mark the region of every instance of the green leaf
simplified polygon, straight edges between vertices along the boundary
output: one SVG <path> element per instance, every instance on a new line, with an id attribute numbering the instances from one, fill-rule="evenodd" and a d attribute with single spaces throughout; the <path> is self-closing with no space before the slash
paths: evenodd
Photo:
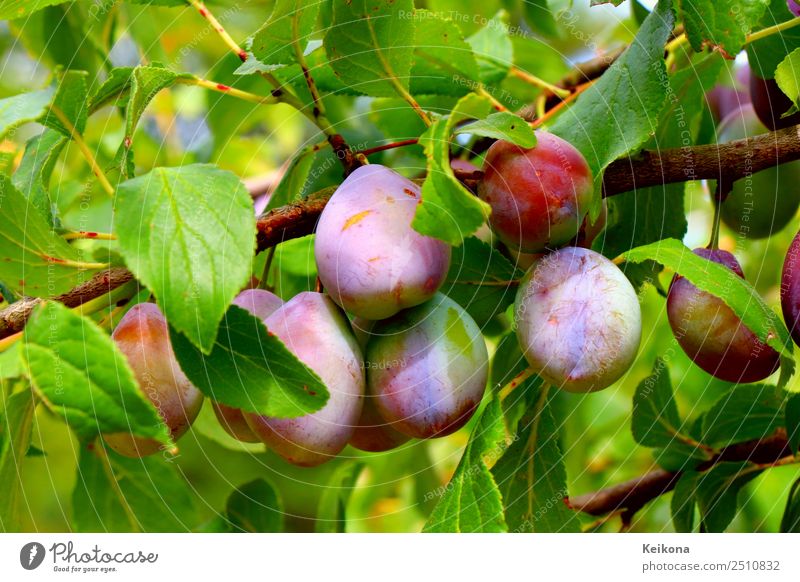
<path id="1" fill-rule="evenodd" d="M 78 476 L 72 494 L 72 526 L 76 532 L 183 532 L 191 530 L 196 524 L 197 514 L 192 491 L 180 472 L 176 464 L 156 455 L 135 459 L 125 458 L 104 447 L 103 442 L 97 441 L 93 444 L 82 446 L 77 472 Z"/>
<path id="2" fill-rule="evenodd" d="M 782 321 L 765 303 L 754 288 L 744 279 L 725 267 L 696 255 L 681 242 L 674 239 L 667 239 L 633 249 L 621 255 L 624 260 L 637 263 L 646 260 L 653 260 L 675 271 L 686 278 L 699 289 L 720 298 L 725 304 L 729 306 L 750 330 L 774 349 L 788 357 L 782 360 L 781 367 L 794 365 L 788 362 L 791 356 L 792 346 L 789 333 Z"/>
<path id="3" fill-rule="evenodd" d="M 423 40 L 417 46 L 414 53 L 414 62 L 411 73 L 410 89 L 413 94 L 430 94 L 463 95 L 474 89 L 478 78 L 478 66 L 471 47 L 464 39 L 459 28 L 454 22 L 439 17 L 436 13 L 425 10 L 417 10 L 414 14 L 417 38 Z"/>
<path id="4" fill-rule="evenodd" d="M 793 483 L 788 496 L 785 509 L 782 518 L 780 528 L 780 533 L 800 533 L 800 478 Z"/>
<path id="5" fill-rule="evenodd" d="M 579 532 L 580 528 L 576 513 L 569 508 L 565 502 L 568 497 L 566 474 L 563 456 L 560 449 L 558 424 L 553 415 L 552 397 L 545 386 L 539 386 L 534 403 L 521 420 L 510 446 L 491 471 L 502 494 L 506 520 L 509 530 L 517 533 L 526 532 Z"/>
<path id="6" fill-rule="evenodd" d="M 465 40 L 472 48 L 479 67 L 479 80 L 488 85 L 497 84 L 506 77 L 514 59 L 513 46 L 509 33 L 508 24 L 508 12 L 500 11 L 481 29 Z"/>
<path id="7" fill-rule="evenodd" d="M 490 245 L 475 237 L 467 237 L 461 246 L 452 248 L 452 259 L 443 291 L 462 306 L 480 325 L 484 325 L 492 318 L 503 313 L 514 301 L 517 288 L 511 282 L 520 278 L 522 274 L 500 252 Z M 504 281 L 508 281 L 509 285 L 497 285 Z"/>
<path id="8" fill-rule="evenodd" d="M 70 0 L 5 0 L 0 7 L 0 19 L 7 20 L 22 18 L 48 6 L 62 4 Z"/>
<path id="9" fill-rule="evenodd" d="M 110 71 L 108 76 L 104 82 L 90 95 L 88 107 L 90 112 L 96 111 L 102 107 L 111 103 L 119 99 L 130 90 L 133 73 L 135 69 L 132 67 L 116 67 Z"/>
<path id="10" fill-rule="evenodd" d="M 780 63 L 775 71 L 775 79 L 782 91 L 789 97 L 791 101 L 797 105 L 800 94 L 800 81 L 797 76 L 800 75 L 800 48 L 793 51 Z"/>
<path id="11" fill-rule="evenodd" d="M 270 196 L 265 212 L 287 204 L 293 201 L 304 197 L 306 193 L 306 183 L 313 165 L 317 152 L 314 148 L 304 148 L 299 154 L 293 157 L 279 183 Z"/>
<path id="12" fill-rule="evenodd" d="M 737 500 L 738 494 L 742 487 L 760 474 L 761 470 L 745 461 L 734 463 L 721 463 L 716 465 L 699 477 L 696 484 L 696 496 L 704 529 L 709 532 L 723 532 L 735 516 L 737 509 Z"/>
<path id="13" fill-rule="evenodd" d="M 534 131 L 528 123 L 521 117 L 509 112 L 496 112 L 483 119 L 461 126 L 455 130 L 455 134 L 465 133 L 509 141 L 522 148 L 533 148 L 536 144 L 536 136 Z"/>
<path id="14" fill-rule="evenodd" d="M 20 343 L 15 343 L 0 353 L 0 379 L 11 379 L 19 377 L 24 374 L 20 354 Z"/>
<path id="15" fill-rule="evenodd" d="M 507 531 L 503 510 L 503 501 L 497 485 L 489 467 L 502 454 L 506 447 L 505 432 L 501 407 L 498 398 L 492 398 L 481 412 L 455 473 L 441 495 L 424 528 L 424 532 L 454 533 L 497 532 Z"/>
<path id="16" fill-rule="evenodd" d="M 237 531 L 256 533 L 274 533 L 283 531 L 283 507 L 277 491 L 274 486 L 260 477 L 243 485 L 229 495 L 226 505 L 226 511 L 228 519 Z"/>
<path id="17" fill-rule="evenodd" d="M 50 179 L 57 159 L 68 139 L 56 130 L 47 129 L 27 142 L 23 156 L 16 171 L 12 177 L 12 182 L 41 213 L 48 225 L 52 226 L 54 222 L 54 213 L 48 191 Z"/>
<path id="18" fill-rule="evenodd" d="M 787 437 L 792 451 L 796 453 L 800 450 L 800 393 L 794 393 L 789 396 L 786 402 L 785 409 L 785 425 L 787 433 Z"/>
<path id="19" fill-rule="evenodd" d="M 92 321 L 53 301 L 41 305 L 36 308 L 25 328 L 22 355 L 34 388 L 46 406 L 68 423 L 79 436 L 89 437 L 99 433 L 127 432 L 143 438 L 154 438 L 167 445 L 171 444 L 169 432 L 156 410 L 139 387 L 125 358 L 108 335 Z"/>
<path id="20" fill-rule="evenodd" d="M 609 163 L 637 149 L 648 140 L 655 130 L 666 98 L 663 84 L 668 80 L 664 62 L 664 46 L 674 26 L 674 19 L 669 0 L 660 0 L 657 6 L 642 25 L 630 46 L 596 82 L 578 98 L 574 105 L 559 116 L 551 128 L 553 133 L 567 140 L 583 154 L 592 170 L 598 185 L 602 178 L 602 172 Z"/>
<path id="21" fill-rule="evenodd" d="M 774 386 L 755 384 L 753 385 L 738 385 L 718 400 L 703 416 L 703 442 L 718 448 L 737 442 L 760 439 L 770 435 L 784 423 L 783 398 Z"/>
<path id="22" fill-rule="evenodd" d="M 676 531 L 680 533 L 691 533 L 694 529 L 694 524 L 696 503 L 695 496 L 697 484 L 700 474 L 692 471 L 687 471 L 680 476 L 673 491 L 670 505 L 673 525 Z"/>
<path id="23" fill-rule="evenodd" d="M 82 135 L 88 119 L 87 108 L 88 93 L 87 82 L 88 73 L 84 71 L 65 71 L 60 80 L 51 106 L 59 109 L 78 133 Z M 44 125 L 58 131 L 67 137 L 71 137 L 71 132 L 51 110 L 40 120 Z"/>
<path id="24" fill-rule="evenodd" d="M 664 360 L 657 358 L 653 367 L 652 374 L 640 382 L 636 389 L 633 399 L 632 432 L 635 442 L 650 447 L 660 447 L 669 446 L 676 438 L 686 438 L 682 432 L 683 424 L 675 404 L 669 370 Z"/>
<path id="25" fill-rule="evenodd" d="M 18 515 L 20 496 L 22 492 L 21 481 L 22 464 L 30 444 L 35 403 L 31 389 L 25 388 L 18 392 L 6 396 L 5 390 L 0 390 L 0 397 L 3 401 L 0 411 L 0 481 L 3 485 L 3 493 L 0 497 L 0 532 L 20 531 Z"/>
<path id="26" fill-rule="evenodd" d="M 437 238 L 455 246 L 460 245 L 463 239 L 473 233 L 484 223 L 490 212 L 489 206 L 471 193 L 456 179 L 450 165 L 450 137 L 457 123 L 465 119 L 481 119 L 489 113 L 489 105 L 484 99 L 470 93 L 459 100 L 449 116 L 441 118 L 434 122 L 419 139 L 419 144 L 423 146 L 427 160 L 427 176 L 421 190 L 422 200 L 418 206 L 412 225 L 414 229 L 423 234 Z"/>
<path id="27" fill-rule="evenodd" d="M 706 48 L 718 49 L 728 58 L 734 58 L 743 48 L 747 35 L 760 20 L 769 4 L 769 0 L 729 0 L 722 2 L 715 0 L 678 0 L 677 5 L 689 41 L 693 49 L 698 52 Z"/>
<path id="28" fill-rule="evenodd" d="M 276 0 L 271 15 L 265 24 L 254 34 L 250 45 L 250 49 L 253 55 L 261 64 L 277 66 L 291 64 L 297 62 L 297 53 L 303 54 L 312 33 L 314 32 L 320 3 L 315 0 Z"/>
<path id="29" fill-rule="evenodd" d="M 354 86 L 367 95 L 379 97 L 394 96 L 397 92 L 408 91 L 415 35 L 412 0 L 397 0 L 393 2 L 385 2 L 381 0 L 354 0 L 347 2 L 333 2 L 333 21 L 324 39 L 324 44 L 331 66 L 336 74 L 345 84 Z"/>
<path id="30" fill-rule="evenodd" d="M 326 485 L 320 498 L 315 525 L 317 533 L 344 533 L 347 525 L 347 518 L 346 511 L 349 500 L 355 488 L 357 479 L 366 465 L 362 462 L 347 460 L 337 468 Z"/>
<path id="31" fill-rule="evenodd" d="M 597 249 L 608 256 L 613 257 L 633 247 L 644 245 L 665 238 L 682 239 L 688 229 L 684 201 L 685 184 L 678 183 L 654 187 L 637 189 L 612 198 L 608 200 L 609 220 L 605 234 L 596 241 Z M 688 137 L 693 144 L 698 134 L 707 91 L 713 87 L 723 63 L 717 55 L 712 54 L 690 67 L 679 71 L 670 76 L 670 95 L 655 136 L 647 145 L 653 149 L 676 148 L 685 146 Z M 652 262 L 642 265 L 623 265 L 626 274 L 636 287 L 656 277 L 659 269 Z"/>
<path id="32" fill-rule="evenodd" d="M 194 164 L 175 168 L 159 168 L 119 185 L 116 197 L 116 216 L 125 218 L 116 223 L 120 251 L 127 265 L 140 281 L 152 291 L 171 326 L 184 334 L 207 355 L 211 351 L 220 321 L 231 301 L 249 279 L 255 242 L 255 219 L 249 194 L 244 186 L 234 174 L 209 165 Z"/>
<path id="33" fill-rule="evenodd" d="M 46 113 L 55 92 L 54 88 L 50 87 L 44 89 L 0 99 L 0 138 L 4 137 L 7 132 L 24 123 L 36 121 Z"/>
<path id="34" fill-rule="evenodd" d="M 748 63 L 754 73 L 762 79 L 773 79 L 776 69 L 785 58 L 796 49 L 800 47 L 800 28 L 796 27 L 783 31 L 779 34 L 773 34 L 747 45 Z M 762 19 L 754 29 L 759 30 L 771 27 L 793 19 L 793 15 L 788 9 L 786 0 L 772 0 Z"/>
<path id="35" fill-rule="evenodd" d="M 311 369 L 297 359 L 277 337 L 269 333 L 262 321 L 248 312 L 235 306 L 231 306 L 222 322 L 218 336 L 208 355 L 204 354 L 182 335 L 171 330 L 170 335 L 174 351 L 182 369 L 192 383 L 206 395 L 218 402 L 250 412 L 276 417 L 295 417 L 318 411 L 327 402 L 329 394 L 325 384 Z"/>
<path id="36" fill-rule="evenodd" d="M 55 234 L 41 212 L 15 188 L 8 176 L 0 175 L 0 256 L 0 279 L 14 290 L 26 295 L 44 297 L 57 295 L 70 289 L 89 276 L 77 250 Z"/>

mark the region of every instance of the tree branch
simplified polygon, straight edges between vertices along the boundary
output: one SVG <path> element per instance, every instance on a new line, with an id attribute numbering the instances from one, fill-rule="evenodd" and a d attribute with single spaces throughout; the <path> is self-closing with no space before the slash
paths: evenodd
<path id="1" fill-rule="evenodd" d="M 673 489 L 682 473 L 657 469 L 641 476 L 598 491 L 582 495 L 569 499 L 569 506 L 576 511 L 582 512 L 595 516 L 599 516 L 623 509 L 629 517 L 651 501 Z M 773 464 L 792 455 L 785 430 L 781 429 L 772 436 L 766 439 L 734 444 L 722 449 L 711 459 L 702 463 L 697 467 L 697 471 L 706 471 L 720 462 L 745 461 L 768 465 Z"/>

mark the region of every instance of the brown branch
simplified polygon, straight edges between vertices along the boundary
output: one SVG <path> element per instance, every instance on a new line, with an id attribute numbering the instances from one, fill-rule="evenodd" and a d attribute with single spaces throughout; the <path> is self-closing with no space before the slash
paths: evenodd
<path id="1" fill-rule="evenodd" d="M 87 281 L 67 292 L 53 298 L 68 307 L 76 307 L 90 300 L 101 296 L 110 292 L 133 279 L 133 275 L 127 269 L 120 267 L 114 267 L 97 274 Z M 0 338 L 4 338 L 22 330 L 33 309 L 43 300 L 39 298 L 25 297 L 0 311 Z"/>
<path id="2" fill-rule="evenodd" d="M 572 509 L 595 516 L 599 516 L 623 509 L 628 518 L 651 501 L 673 489 L 682 473 L 658 469 L 638 477 L 598 491 L 582 495 L 569 499 L 569 505 Z M 734 444 L 723 449 L 709 460 L 702 463 L 697 467 L 697 471 L 706 471 L 720 462 L 739 461 L 748 461 L 759 464 L 770 465 L 792 455 L 785 430 L 779 430 L 772 436 L 766 439 Z"/>

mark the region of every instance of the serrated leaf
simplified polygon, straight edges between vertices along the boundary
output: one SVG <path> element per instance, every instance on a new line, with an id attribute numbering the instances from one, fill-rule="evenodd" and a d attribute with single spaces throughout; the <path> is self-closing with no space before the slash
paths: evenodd
<path id="1" fill-rule="evenodd" d="M 734 518 L 737 510 L 737 497 L 742 487 L 759 475 L 761 471 L 756 466 L 746 462 L 720 463 L 698 477 L 695 490 L 702 523 L 707 532 L 723 532 Z"/>
<path id="2" fill-rule="evenodd" d="M 320 4 L 317 0 L 277 0 L 274 4 L 273 10 L 268 20 L 253 36 L 250 45 L 250 49 L 255 59 L 264 64 L 273 66 L 293 64 L 297 61 L 296 52 L 303 53 L 310 36 L 314 31 Z"/>
<path id="3" fill-rule="evenodd" d="M 492 473 L 502 494 L 506 520 L 509 530 L 517 533 L 526 532 L 579 532 L 580 528 L 576 513 L 569 508 L 565 502 L 569 497 L 566 484 L 566 473 L 563 456 L 560 449 L 558 425 L 553 415 L 552 398 L 546 387 L 540 386 L 535 393 L 534 403 L 520 421 L 510 446 L 493 468 Z"/>
<path id="4" fill-rule="evenodd" d="M 634 440 L 641 445 L 652 447 L 661 447 L 669 445 L 677 437 L 683 437 L 682 430 L 682 422 L 675 404 L 669 370 L 663 359 L 657 358 L 653 367 L 652 374 L 639 383 L 633 398 L 632 431 Z"/>
<path id="5" fill-rule="evenodd" d="M 419 139 L 419 144 L 423 146 L 427 160 L 427 175 L 421 191 L 422 200 L 418 206 L 412 225 L 420 233 L 440 239 L 452 245 L 457 246 L 484 223 L 490 212 L 489 206 L 471 193 L 456 179 L 450 164 L 450 137 L 457 123 L 465 119 L 481 119 L 489 113 L 489 103 L 474 94 L 469 94 L 459 100 L 449 116 L 436 120 Z"/>
<path id="6" fill-rule="evenodd" d="M 624 260 L 637 263 L 646 260 L 653 260 L 673 270 L 687 279 L 700 290 L 705 291 L 719 298 L 728 305 L 749 329 L 772 348 L 786 356 L 782 360 L 781 366 L 793 367 L 793 363 L 789 362 L 793 350 L 789 333 L 782 321 L 765 303 L 754 288 L 744 279 L 725 267 L 696 255 L 681 242 L 674 239 L 667 239 L 633 249 L 621 255 Z"/>
<path id="7" fill-rule="evenodd" d="M 55 91 L 52 86 L 42 90 L 12 96 L 0 100 L 0 138 L 4 137 L 7 132 L 16 127 L 25 123 L 36 121 L 46 113 Z"/>
<path id="8" fill-rule="evenodd" d="M 703 442 L 718 448 L 737 442 L 760 439 L 770 435 L 784 423 L 783 400 L 774 386 L 755 384 L 753 385 L 738 385 L 718 400 L 703 416 Z"/>
<path id="9" fill-rule="evenodd" d="M 463 95 L 474 89 L 478 78 L 478 66 L 471 47 L 463 38 L 460 30 L 456 23 L 440 17 L 435 13 L 425 10 L 417 10 L 415 14 L 416 34 L 419 41 L 414 52 L 414 62 L 411 72 L 410 87 L 412 94 L 428 94 Z"/>
<path id="10" fill-rule="evenodd" d="M 800 478 L 792 484 L 782 518 L 780 528 L 780 533 L 800 533 Z"/>
<path id="11" fill-rule="evenodd" d="M 54 213 L 48 190 L 49 183 L 55 163 L 67 140 L 61 133 L 51 129 L 47 129 L 40 134 L 34 137 L 27 142 L 23 156 L 16 171 L 12 177 L 12 182 L 41 213 L 48 225 L 54 225 Z"/>
<path id="12" fill-rule="evenodd" d="M 673 491 L 670 507 L 671 511 L 673 526 L 677 533 L 690 533 L 694 530 L 694 526 L 696 502 L 695 498 L 697 482 L 700 476 L 697 472 L 687 471 L 680 476 Z"/>
<path id="13" fill-rule="evenodd" d="M 205 355 L 181 334 L 170 331 L 172 345 L 181 368 L 193 384 L 215 401 L 250 412 L 276 417 L 297 417 L 317 411 L 328 401 L 329 392 L 319 376 L 294 356 L 279 338 L 269 333 L 263 322 L 246 311 L 232 305 L 221 323 L 219 332 L 209 354 Z"/>
<path id="14" fill-rule="evenodd" d="M 460 126 L 453 132 L 459 134 L 463 133 L 505 140 L 523 148 L 533 148 L 536 144 L 536 136 L 534 131 L 528 123 L 518 115 L 508 112 L 497 112 L 490 115 L 484 119 Z"/>
<path id="15" fill-rule="evenodd" d="M 326 485 L 320 497 L 315 526 L 317 533 L 345 533 L 347 522 L 346 508 L 353 492 L 358 478 L 366 465 L 362 462 L 349 460 L 345 462 L 336 469 Z"/>
<path id="16" fill-rule="evenodd" d="M 90 437 L 99 433 L 127 432 L 139 437 L 156 439 L 167 445 L 172 444 L 169 432 L 155 408 L 141 390 L 125 358 L 110 337 L 89 318 L 81 316 L 59 303 L 52 301 L 37 306 L 25 328 L 21 355 L 34 388 L 47 407 L 65 420 L 79 436 Z"/>
<path id="17" fill-rule="evenodd" d="M 52 296 L 65 292 L 90 276 L 77 251 L 54 232 L 40 211 L 16 189 L 7 176 L 0 174 L 0 222 L 3 226 L 0 230 L 0 278 L 12 289 L 26 295 L 43 297 Z"/>
<path id="18" fill-rule="evenodd" d="M 315 159 L 317 152 L 312 148 L 306 148 L 293 158 L 289 164 L 278 185 L 270 196 L 265 212 L 280 207 L 300 198 L 304 197 L 306 183 Z"/>
<path id="19" fill-rule="evenodd" d="M 22 18 L 37 11 L 49 6 L 61 4 L 70 0 L 5 0 L 0 7 L 0 19 L 7 20 Z"/>
<path id="20" fill-rule="evenodd" d="M 211 351 L 220 321 L 234 297 L 249 279 L 255 242 L 255 222 L 250 195 L 236 175 L 209 165 L 194 164 L 175 168 L 157 168 L 148 173 L 123 183 L 118 188 L 115 203 L 116 216 L 125 218 L 117 221 L 115 229 L 119 239 L 119 249 L 131 271 L 152 291 L 171 326 L 184 334 L 207 355 Z"/>
<path id="21" fill-rule="evenodd" d="M 231 493 L 226 504 L 226 515 L 236 531 L 255 533 L 274 533 L 283 531 L 283 506 L 277 491 L 274 486 L 264 479 L 260 478 L 244 484 Z"/>
<path id="22" fill-rule="evenodd" d="M 357 87 L 359 91 L 371 96 L 380 97 L 394 96 L 398 90 L 408 90 L 415 36 L 412 0 L 397 0 L 393 2 L 385 2 L 381 0 L 354 0 L 347 2 L 333 2 L 333 21 L 324 39 L 324 44 L 331 66 L 336 74 L 345 84 Z"/>
<path id="23" fill-rule="evenodd" d="M 88 106 L 90 112 L 96 111 L 102 107 L 110 104 L 124 95 L 130 90 L 132 76 L 134 71 L 134 67 L 116 67 L 110 71 L 108 76 L 102 84 L 96 88 L 90 96 Z"/>
<path id="24" fill-rule="evenodd" d="M 522 275 L 501 253 L 490 245 L 474 237 L 467 237 L 461 246 L 452 248 L 452 258 L 446 281 L 442 291 L 459 303 L 479 324 L 483 325 L 494 317 L 503 313 L 507 307 L 514 302 L 517 287 L 512 283 Z M 507 285 L 497 285 L 505 281 L 510 283 Z"/>
<path id="25" fill-rule="evenodd" d="M 780 88 L 789 98 L 797 106 L 800 95 L 800 47 L 791 52 L 778 66 L 775 71 L 775 80 Z"/>
<path id="26" fill-rule="evenodd" d="M 0 396 L 3 400 L 0 412 L 0 480 L 3 484 L 3 493 L 0 497 L 0 532 L 21 531 L 17 515 L 22 483 L 21 480 L 22 464 L 30 444 L 35 403 L 31 389 L 25 388 L 18 392 L 8 395 L 0 388 Z"/>
<path id="27" fill-rule="evenodd" d="M 667 98 L 662 84 L 668 78 L 664 63 L 664 46 L 674 26 L 674 19 L 669 0 L 660 0 L 657 6 L 644 22 L 630 46 L 592 86 L 580 95 L 573 106 L 560 115 L 552 126 L 551 131 L 571 143 L 584 155 L 598 183 L 606 166 L 618 158 L 638 148 L 647 141 L 656 129 L 659 115 Z"/>
<path id="28" fill-rule="evenodd" d="M 496 84 L 506 77 L 513 62 L 513 45 L 509 35 L 508 22 L 508 12 L 500 11 L 480 30 L 465 40 L 472 48 L 479 67 L 479 77 L 481 82 L 488 85 Z"/>
<path id="29" fill-rule="evenodd" d="M 496 461 L 506 448 L 505 432 L 501 407 L 498 399 L 493 397 L 482 411 L 470 437 L 460 462 L 454 474 L 428 519 L 423 531 L 445 533 L 504 532 L 508 530 L 504 517 L 502 497 L 489 466 Z"/>
<path id="30" fill-rule="evenodd" d="M 690 43 L 693 49 L 698 52 L 707 47 L 718 49 L 729 58 L 734 58 L 744 45 L 747 35 L 760 20 L 769 4 L 769 0 L 727 0 L 723 2 L 716 0 L 678 0 L 676 4 Z"/>
<path id="31" fill-rule="evenodd" d="M 174 462 L 167 461 L 160 454 L 136 459 L 125 458 L 108 449 L 102 452 L 95 449 L 105 445 L 99 441 L 91 445 L 82 447 L 80 457 L 76 482 L 72 495 L 72 526 L 76 532 L 183 532 L 191 530 L 196 524 L 197 516 L 193 493 Z"/>
<path id="32" fill-rule="evenodd" d="M 88 72 L 69 70 L 64 73 L 59 80 L 51 106 L 61 111 L 78 134 L 83 134 L 88 118 L 87 106 L 88 94 L 87 80 Z M 48 111 L 41 120 L 42 124 L 61 133 L 68 138 L 72 133 L 52 111 Z"/>
<path id="33" fill-rule="evenodd" d="M 748 63 L 753 72 L 762 79 L 772 79 L 778 66 L 786 57 L 790 53 L 800 47 L 800 30 L 796 27 L 781 31 L 779 34 L 773 34 L 747 45 Z M 771 27 L 793 19 L 794 16 L 788 9 L 786 0 L 772 0 L 762 19 L 754 29 L 759 30 Z"/>

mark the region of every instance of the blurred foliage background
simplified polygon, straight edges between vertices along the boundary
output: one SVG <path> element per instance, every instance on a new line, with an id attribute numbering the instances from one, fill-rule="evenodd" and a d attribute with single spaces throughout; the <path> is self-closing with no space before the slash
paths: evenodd
<path id="1" fill-rule="evenodd" d="M 314 521 L 321 501 L 346 506 L 348 532 L 418 532 L 458 462 L 471 426 L 446 439 L 412 443 L 386 454 L 365 454 L 349 448 L 337 459 L 317 469 L 294 468 L 260 446 L 239 444 L 221 431 L 208 405 L 189 434 L 183 438 L 175 461 L 192 486 L 197 504 L 207 521 L 221 512 L 232 489 L 257 477 L 269 479 L 281 493 L 287 531 L 341 528 L 341 523 Z M 239 63 L 195 10 L 98 0 L 52 6 L 21 20 L 0 23 L 0 98 L 43 87 L 59 67 L 88 70 L 91 84 L 101 82 L 111 67 L 156 62 L 209 79 L 261 94 L 269 89 L 263 78 L 234 76 Z M 321 138 L 304 117 L 285 105 L 259 106 L 196 87 L 178 86 L 157 95 L 137 133 L 136 168 L 210 161 L 248 180 L 273 181 L 294 153 Z M 566 456 L 570 495 L 588 492 L 640 475 L 655 466 L 650 450 L 635 444 L 630 431 L 631 399 L 637 383 L 649 374 L 655 358 L 669 353 L 669 366 L 681 415 L 690 419 L 712 404 L 728 387 L 694 366 L 677 346 L 666 319 L 665 300 L 652 285 L 641 291 L 645 331 L 639 358 L 624 379 L 608 390 L 585 396 L 561 392 L 556 399 L 565 419 L 562 446 Z M 496 0 L 427 0 L 416 5 L 451 14 L 467 36 L 504 10 L 511 28 L 519 27 L 527 33 L 512 35 L 516 66 L 554 83 L 576 63 L 629 43 L 637 29 L 642 7 L 637 1 L 589 8 L 589 1 L 550 3 L 565 16 L 559 38 L 542 38 L 519 16 L 519 3 Z M 70 497 L 77 474 L 77 442 L 66 425 L 39 406 L 34 429 L 34 445 L 45 453 L 31 458 L 24 474 L 24 528 L 40 532 L 69 530 Z M 387 139 L 402 139 L 419 120 L 401 100 L 335 95 L 327 98 L 329 116 L 353 146 L 369 147 Z M 110 199 L 98 188 L 83 190 L 90 171 L 72 143 L 56 163 L 50 188 L 65 225 L 104 232 L 110 230 Z M 722 232 L 721 247 L 736 253 L 748 278 L 778 312 L 780 266 L 795 229 L 790 227 L 765 241 L 743 241 L 727 230 Z M 743 506 L 730 531 L 776 531 L 796 468 L 788 466 L 766 471 L 746 487 L 740 499 Z M 276 289 L 285 299 L 314 284 L 314 261 L 309 237 L 280 245 L 275 258 Z M 257 29 L 273 9 L 269 0 L 218 0 L 209 4 L 235 39 L 244 39 Z M 109 106 L 91 119 L 84 135 L 88 143 L 99 144 L 100 164 L 110 166 L 123 135 L 123 117 Z M 693 183 L 686 186 L 689 232 L 684 240 L 690 248 L 706 244 L 713 216 L 706 184 Z M 671 531 L 668 496 L 663 496 L 635 515 L 632 531 Z M 426 168 L 420 148 L 409 147 L 386 152 L 373 158 L 412 177 Z M 0 167 L 9 171 L 17 164 L 26 141 L 41 129 L 27 124 L 6 137 L 0 145 Z M 508 78 L 494 94 L 512 110 L 531 102 L 538 91 L 519 79 Z M 308 193 L 341 181 L 341 169 L 328 151 L 317 156 Z M 509 323 L 502 318 L 485 325 L 491 347 Z M 424 105 L 447 109 L 457 98 L 435 97 Z M 620 520 L 610 520 L 600 530 L 617 531 Z M 663 288 L 669 286 L 669 272 L 660 277 Z"/>

